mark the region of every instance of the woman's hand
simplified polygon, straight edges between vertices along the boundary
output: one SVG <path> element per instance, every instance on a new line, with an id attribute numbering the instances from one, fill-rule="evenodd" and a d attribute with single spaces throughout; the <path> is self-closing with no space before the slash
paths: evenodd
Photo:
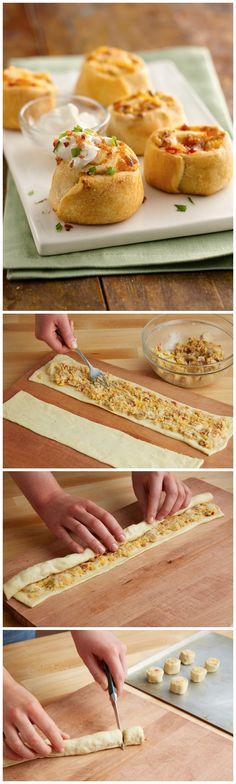
<path id="1" fill-rule="evenodd" d="M 103 660 L 110 669 L 117 691 L 119 697 L 122 694 L 124 682 L 126 675 L 126 653 L 127 649 L 111 632 L 95 631 L 74 631 L 72 635 L 78 652 L 81 657 L 93 676 L 96 682 L 106 691 L 108 687 L 107 677 L 104 672 L 102 664 Z"/>
<path id="2" fill-rule="evenodd" d="M 22 686 L 15 681 L 5 669 L 4 671 L 3 692 L 4 710 L 3 721 L 4 743 L 4 756 L 17 761 L 21 759 L 34 759 L 35 755 L 46 756 L 50 756 L 51 751 L 62 752 L 64 747 L 63 740 L 70 736 L 61 731 L 43 708 L 37 699 Z M 50 747 L 39 735 L 36 728 L 42 731 L 50 743 Z"/>
<path id="3" fill-rule="evenodd" d="M 133 472 L 132 479 L 134 492 L 141 506 L 145 520 L 150 524 L 155 520 L 162 520 L 169 515 L 173 514 L 183 508 L 188 507 L 192 496 L 191 489 L 170 472 L 150 471 L 145 472 Z M 166 498 L 162 499 L 163 491 Z"/>
<path id="4" fill-rule="evenodd" d="M 35 315 L 35 336 L 36 338 L 45 342 L 56 352 L 65 353 L 70 349 L 76 348 L 77 344 L 77 341 L 74 335 L 74 326 L 73 321 L 70 321 L 67 314 L 55 314 L 51 314 L 39 315 Z"/>
<path id="5" fill-rule="evenodd" d="M 71 552 L 82 552 L 85 547 L 89 547 L 97 553 L 102 554 L 106 549 L 112 552 L 118 549 L 119 544 L 125 539 L 124 532 L 114 517 L 109 513 L 90 500 L 78 497 L 74 497 L 58 488 L 57 492 L 53 493 L 51 497 L 40 507 L 39 512 L 41 517 L 55 536 L 62 540 Z"/>

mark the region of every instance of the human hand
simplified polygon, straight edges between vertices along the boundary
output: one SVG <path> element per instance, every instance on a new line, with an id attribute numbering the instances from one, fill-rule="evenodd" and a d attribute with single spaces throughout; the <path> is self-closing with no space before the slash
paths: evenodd
<path id="1" fill-rule="evenodd" d="M 123 531 L 114 517 L 109 513 L 90 500 L 79 497 L 74 497 L 59 488 L 49 499 L 41 505 L 39 512 L 41 517 L 54 535 L 63 541 L 71 552 L 82 552 L 85 547 L 89 547 L 97 553 L 102 554 L 107 550 L 113 552 L 118 549 L 119 544 L 125 540 L 125 536 Z M 74 540 L 74 535 L 79 542 Z"/>
<path id="2" fill-rule="evenodd" d="M 54 350 L 61 353 L 65 353 L 70 349 L 77 347 L 77 341 L 74 335 L 74 325 L 73 321 L 70 321 L 67 314 L 51 314 L 43 314 L 35 315 L 35 337 L 40 340 L 44 341 Z"/>
<path id="3" fill-rule="evenodd" d="M 27 690 L 13 679 L 8 672 L 4 670 L 3 695 L 4 713 L 3 711 L 4 755 L 8 758 L 18 761 L 21 759 L 34 759 L 35 755 L 50 756 L 52 750 L 59 752 L 63 751 L 63 740 L 69 737 L 69 735 L 61 731 L 43 708 L 37 699 Z M 50 747 L 39 735 L 36 728 L 42 731 L 50 743 Z"/>
<path id="4" fill-rule="evenodd" d="M 103 669 L 102 662 L 104 661 L 109 668 L 116 687 L 118 696 L 121 696 L 126 675 L 126 653 L 127 649 L 125 645 L 118 640 L 111 632 L 95 631 L 74 631 L 72 635 L 78 652 L 81 657 L 93 676 L 95 680 L 104 690 L 108 690 L 108 685 L 107 678 Z"/>
<path id="5" fill-rule="evenodd" d="M 170 472 L 151 471 L 145 472 L 133 472 L 132 476 L 133 488 L 136 496 L 142 508 L 144 518 L 149 524 L 156 520 L 162 520 L 169 515 L 173 514 L 183 508 L 188 507 L 192 496 L 190 488 Z M 166 493 L 163 502 L 161 499 L 162 492 Z"/>

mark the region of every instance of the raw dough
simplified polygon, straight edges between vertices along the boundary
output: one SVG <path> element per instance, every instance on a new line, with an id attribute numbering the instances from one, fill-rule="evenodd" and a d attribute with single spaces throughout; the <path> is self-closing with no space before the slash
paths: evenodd
<path id="1" fill-rule="evenodd" d="M 188 679 L 182 676 L 178 676 L 180 677 L 173 678 L 170 683 L 169 690 L 174 693 L 179 694 L 185 694 L 187 690 L 188 686 Z"/>
<path id="2" fill-rule="evenodd" d="M 144 522 L 132 525 L 124 529 L 126 538 L 124 543 L 120 545 L 119 552 L 97 556 L 90 548 L 86 548 L 82 554 L 70 554 L 66 556 L 54 559 L 31 566 L 12 577 L 4 584 L 4 592 L 7 599 L 13 597 L 32 608 L 46 599 L 72 587 L 92 577 L 105 572 L 124 562 L 128 557 L 132 558 L 148 549 L 152 548 L 173 537 L 181 534 L 204 522 L 224 516 L 217 505 L 210 505 L 213 496 L 209 493 L 196 495 L 191 500 L 191 504 L 187 510 L 181 510 L 171 517 L 167 517 L 164 521 L 155 523 L 151 526 Z M 74 567 L 80 567 L 74 583 L 68 579 Z M 61 584 L 55 586 L 53 575 L 61 575 L 62 579 Z M 40 585 L 40 581 L 49 577 L 50 586 L 45 584 Z M 137 542 L 133 552 L 128 545 L 133 542 Z M 88 563 L 88 570 L 83 573 L 82 564 Z M 206 513 L 206 507 L 214 512 L 209 517 Z M 181 524 L 185 519 L 185 525 Z M 202 508 L 205 512 L 203 516 Z"/>
<path id="3" fill-rule="evenodd" d="M 56 406 L 42 401 L 21 390 L 3 404 L 3 417 L 14 422 L 34 432 L 70 447 L 75 450 L 116 468 L 164 468 L 168 469 L 179 468 L 198 468 L 202 465 L 203 461 L 153 445 L 115 429 L 81 417 Z"/>
<path id="4" fill-rule="evenodd" d="M 198 682 L 196 683 L 203 681 L 205 678 L 207 673 L 207 669 L 201 666 L 197 666 L 197 665 L 193 667 L 190 673 L 190 677 L 193 682 Z"/>
<path id="5" fill-rule="evenodd" d="M 137 726 L 124 730 L 123 733 L 118 729 L 111 731 L 105 731 L 96 733 L 79 738 L 66 740 L 64 742 L 64 752 L 52 752 L 50 757 L 45 757 L 46 759 L 50 759 L 54 757 L 59 757 L 79 755 L 83 755 L 96 752 L 102 750 L 119 747 L 124 743 L 125 746 L 130 745 L 140 745 L 144 740 L 144 733 L 142 727 Z M 31 762 L 35 760 L 23 760 L 17 761 L 5 759 L 3 761 L 3 768 L 7 767 L 25 762 Z M 34 759 L 40 759 L 44 758 L 37 754 Z"/>
<path id="6" fill-rule="evenodd" d="M 179 657 L 183 665 L 192 665 L 195 659 L 195 652 L 189 649 L 185 649 L 180 652 L 180 656 Z"/>
<path id="7" fill-rule="evenodd" d="M 176 657 L 170 657 L 165 660 L 164 667 L 164 672 L 169 675 L 173 674 L 177 674 L 180 670 L 180 666 L 181 664 L 180 660 Z"/>
<path id="8" fill-rule="evenodd" d="M 188 444 L 198 450 L 210 455 L 218 452 L 225 448 L 232 434 L 233 426 L 233 421 L 231 417 L 222 417 L 199 409 L 195 409 L 190 406 L 185 405 L 133 382 L 128 382 L 131 388 L 138 391 L 151 393 L 157 399 L 163 400 L 163 403 L 167 402 L 173 405 L 173 415 L 176 414 L 176 406 L 182 408 L 182 414 L 194 417 L 194 423 L 188 422 L 188 433 L 185 435 L 171 430 L 154 422 L 150 419 L 145 418 L 141 419 L 131 415 L 123 413 L 119 410 L 112 410 L 113 414 L 120 416 L 155 431 Z M 78 371 L 78 377 L 81 377 L 81 371 L 85 366 L 69 356 L 61 355 L 57 355 L 49 362 L 33 373 L 29 380 L 34 382 L 39 383 L 82 401 L 92 405 L 99 406 L 98 402 L 88 397 L 82 392 L 74 387 L 67 384 L 63 386 L 56 383 L 50 378 L 49 373 L 52 375 L 54 366 L 60 363 L 68 364 L 74 366 Z M 201 434 L 199 430 L 199 419 L 195 420 L 197 414 L 202 415 L 204 425 L 204 429 L 207 428 L 209 442 L 209 446 L 205 447 L 202 441 Z M 217 438 L 212 436 L 212 429 L 220 420 L 224 426 L 223 431 L 218 433 Z M 114 375 L 109 374 L 109 378 L 113 381 L 124 381 L 124 379 L 119 378 Z M 100 404 L 100 407 L 106 410 L 111 410 L 104 404 Z M 170 467 L 182 467 L 178 464 Z M 192 431 L 190 435 L 190 427 L 192 427 Z"/>
<path id="9" fill-rule="evenodd" d="M 149 683 L 160 683 L 163 679 L 164 671 L 162 668 L 156 667 L 150 667 L 146 672 L 146 678 Z"/>
<path id="10" fill-rule="evenodd" d="M 214 672 L 219 668 L 220 664 L 220 660 L 216 658 L 210 657 L 205 661 L 205 667 L 208 673 L 213 672 Z"/>

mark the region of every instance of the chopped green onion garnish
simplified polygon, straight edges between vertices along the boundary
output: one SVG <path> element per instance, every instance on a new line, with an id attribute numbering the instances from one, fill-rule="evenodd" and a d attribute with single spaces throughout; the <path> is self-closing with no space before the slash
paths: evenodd
<path id="1" fill-rule="evenodd" d="M 87 173 L 90 174 L 96 173 L 96 166 L 91 166 L 93 167 L 90 167 Z"/>
<path id="2" fill-rule="evenodd" d="M 175 206 L 177 211 L 181 212 L 185 212 L 187 210 L 187 206 L 182 204 L 177 204 L 173 205 Z"/>
<path id="3" fill-rule="evenodd" d="M 187 197 L 190 203 L 194 205 L 195 205 L 195 203 L 192 198 L 193 197 L 189 196 Z"/>
<path id="4" fill-rule="evenodd" d="M 58 138 L 60 139 L 66 136 L 67 135 L 67 131 L 66 131 L 62 133 L 60 133 Z"/>
<path id="5" fill-rule="evenodd" d="M 83 128 L 79 125 L 75 126 L 73 129 L 73 131 L 78 132 L 82 132 L 83 130 Z"/>
<path id="6" fill-rule="evenodd" d="M 116 168 L 115 168 L 111 166 L 107 168 L 106 173 L 110 175 L 114 175 L 116 172 Z"/>
<path id="7" fill-rule="evenodd" d="M 93 135 L 93 130 L 89 129 L 90 128 L 85 128 L 84 130 L 86 133 L 91 135 L 92 133 Z"/>
<path id="8" fill-rule="evenodd" d="M 28 192 L 28 196 L 30 196 L 34 194 L 34 190 L 32 190 Z"/>
<path id="9" fill-rule="evenodd" d="M 113 135 L 111 138 L 111 145 L 114 146 L 117 144 L 117 137 Z"/>
<path id="10" fill-rule="evenodd" d="M 61 223 L 59 223 L 61 222 L 57 223 L 55 227 L 57 232 L 58 232 L 62 231 L 63 227 Z"/>
<path id="11" fill-rule="evenodd" d="M 76 147 L 72 148 L 71 149 L 71 154 L 73 158 L 77 157 L 79 156 L 81 151 L 80 148 Z"/>

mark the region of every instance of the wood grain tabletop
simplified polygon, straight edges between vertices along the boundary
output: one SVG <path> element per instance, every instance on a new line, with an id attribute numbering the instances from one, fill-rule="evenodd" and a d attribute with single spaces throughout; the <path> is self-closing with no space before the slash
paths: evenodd
<path id="1" fill-rule="evenodd" d="M 81 314 L 70 315 L 74 320 L 74 327 L 79 346 L 85 354 L 93 354 L 99 362 L 99 358 L 116 366 L 135 371 L 145 371 L 147 364 L 142 352 L 141 335 L 142 329 L 149 320 L 149 314 L 115 314 L 109 313 Z M 4 353 L 4 389 L 6 389 L 24 373 L 32 368 L 42 356 L 42 364 L 48 347 L 45 343 L 36 339 L 34 335 L 34 314 L 4 314 L 4 337 L 3 341 Z M 202 396 L 230 404 L 232 400 L 232 368 L 230 368 L 218 380 L 214 385 L 203 387 L 199 391 Z M 232 321 L 231 315 L 205 314 L 204 320 L 221 325 L 227 328 L 231 327 Z M 156 317 L 160 323 L 166 320 L 166 316 L 160 314 Z M 171 396 L 175 387 L 169 384 Z M 175 318 L 174 314 L 168 313 L 168 319 Z M 188 319 L 188 314 L 183 314 L 183 319 Z"/>
<path id="2" fill-rule="evenodd" d="M 9 58 L 42 55 L 58 55 L 83 53 L 104 42 L 130 50 L 148 50 L 176 46 L 204 46 L 209 48 L 230 110 L 232 110 L 232 3 L 216 3 L 56 3 L 4 3 L 4 63 L 8 62 Z M 4 275 L 4 310 L 10 310 L 113 310 L 169 310 L 232 310 L 232 271 L 215 271 L 203 272 L 142 274 L 76 278 L 71 280 L 37 281 L 8 281 Z"/>
<path id="3" fill-rule="evenodd" d="M 4 646 L 4 664 L 14 678 L 32 692 L 40 701 L 44 705 L 51 701 L 67 695 L 92 682 L 92 676 L 79 657 L 74 645 L 70 632 L 53 632 L 44 636 L 39 631 L 40 636 L 33 640 L 29 640 Z M 198 629 L 178 630 L 121 630 L 115 629 L 114 633 L 127 647 L 127 663 L 129 667 L 155 653 L 180 642 Z M 230 638 L 234 635 L 231 630 L 216 632 Z M 203 724 L 200 720 L 188 714 L 188 720 L 197 724 Z M 210 731 L 224 736 L 224 732 L 209 725 Z M 182 713 L 176 708 L 169 705 L 167 709 L 174 713 Z M 144 695 L 148 700 L 152 701 L 157 699 Z M 125 688 L 130 691 L 135 691 L 132 687 L 126 686 Z"/>

